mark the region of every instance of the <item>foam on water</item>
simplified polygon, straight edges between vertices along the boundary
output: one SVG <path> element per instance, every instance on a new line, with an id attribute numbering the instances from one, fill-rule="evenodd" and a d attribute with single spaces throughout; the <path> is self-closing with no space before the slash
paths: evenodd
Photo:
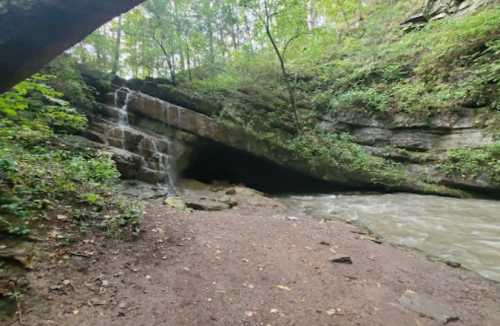
<path id="1" fill-rule="evenodd" d="M 458 199 L 427 195 L 403 194 L 370 195 L 306 196 L 295 196 L 285 199 L 285 203 L 295 210 L 299 209 L 303 212 L 315 217 L 327 219 L 335 218 L 350 221 L 356 221 L 364 225 L 390 242 L 419 249 L 429 254 L 458 262 L 467 268 L 474 270 L 485 277 L 500 281 L 500 201 L 475 199 Z"/>

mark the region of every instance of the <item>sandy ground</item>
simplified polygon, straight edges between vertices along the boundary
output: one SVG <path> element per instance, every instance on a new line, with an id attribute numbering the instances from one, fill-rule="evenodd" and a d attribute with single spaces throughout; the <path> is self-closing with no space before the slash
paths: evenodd
<path id="1" fill-rule="evenodd" d="M 143 233 L 139 240 L 131 242 L 105 239 L 99 234 L 91 235 L 82 243 L 59 252 L 29 276 L 36 295 L 31 301 L 39 304 L 23 307 L 22 324 L 27 325 L 149 326 L 156 325 L 273 325 L 313 326 L 318 325 L 439 325 L 447 322 L 439 314 L 459 318 L 447 320 L 449 325 L 500 325 L 500 292 L 498 286 L 467 271 L 432 262 L 417 252 L 374 242 L 357 233 L 357 227 L 340 222 L 324 222 L 309 218 L 289 218 L 293 215 L 279 201 L 244 191 L 236 195 L 239 205 L 232 209 L 215 212 L 200 211 L 184 212 L 165 206 L 160 199 L 147 202 Z M 421 302 L 415 306 L 402 304 L 400 298 L 406 293 L 417 295 Z M 350 255 L 353 264 L 332 263 L 331 259 L 340 255 Z"/>

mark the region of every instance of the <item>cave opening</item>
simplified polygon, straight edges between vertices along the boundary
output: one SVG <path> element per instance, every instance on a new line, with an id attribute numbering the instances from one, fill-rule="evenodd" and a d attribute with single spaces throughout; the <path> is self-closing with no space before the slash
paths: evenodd
<path id="1" fill-rule="evenodd" d="M 194 179 L 205 183 L 224 182 L 228 182 L 232 184 L 240 184 L 272 195 L 288 194 L 330 193 L 347 189 L 284 167 L 265 159 L 257 157 L 248 153 L 215 142 L 207 141 L 200 146 L 196 150 L 188 166 L 181 175 L 184 178 Z"/>

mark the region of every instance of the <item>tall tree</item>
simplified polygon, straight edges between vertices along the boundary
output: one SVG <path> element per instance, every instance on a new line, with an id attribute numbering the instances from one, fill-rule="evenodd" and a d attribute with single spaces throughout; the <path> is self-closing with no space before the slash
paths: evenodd
<path id="1" fill-rule="evenodd" d="M 118 16 L 120 17 L 117 19 L 116 34 L 116 38 L 114 52 L 113 63 L 112 72 L 111 70 L 112 75 L 116 75 L 117 74 L 119 70 L 120 58 L 121 51 L 122 31 L 122 16 Z"/>
<path id="2" fill-rule="evenodd" d="M 293 76 L 288 69 L 287 58 L 287 51 L 294 41 L 307 32 L 307 12 L 305 4 L 302 0 L 242 0 L 242 6 L 252 11 L 254 15 L 262 25 L 266 36 L 278 60 L 283 80 L 285 82 L 288 94 L 290 107 L 292 111 L 297 132 L 301 133 L 302 125 L 299 117 L 297 105 L 296 83 Z"/>

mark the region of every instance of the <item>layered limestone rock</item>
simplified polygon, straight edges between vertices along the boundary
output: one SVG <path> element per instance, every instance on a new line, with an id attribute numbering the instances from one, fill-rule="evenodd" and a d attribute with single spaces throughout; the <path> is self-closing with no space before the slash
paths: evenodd
<path id="1" fill-rule="evenodd" d="M 116 94 L 107 89 L 108 94 L 100 98 L 104 102 L 96 114 L 91 115 L 91 126 L 85 135 L 90 139 L 106 146 L 110 145 L 124 177 L 155 183 L 166 179 L 160 156 L 170 156 L 176 172 L 182 172 L 196 156 L 201 145 L 207 140 L 254 156 L 273 163 L 282 168 L 292 170 L 319 180 L 327 181 L 333 185 L 367 189 L 375 186 L 371 176 L 347 166 L 339 165 L 334 159 L 316 158 L 312 161 L 278 143 L 263 139 L 255 132 L 240 126 L 221 123 L 206 112 L 216 115 L 220 109 L 217 105 L 204 103 L 202 98 L 192 97 L 178 89 L 152 81 L 123 81 L 115 80 L 113 84 L 120 84 L 151 92 L 155 97 L 135 90 L 132 96 L 121 95 L 116 101 Z M 450 148 L 473 148 L 493 143 L 495 138 L 487 131 L 493 120 L 490 110 L 459 108 L 452 111 L 436 112 L 418 117 L 414 114 L 381 112 L 371 113 L 361 110 L 349 110 L 323 115 L 318 125 L 325 131 L 335 133 L 344 132 L 353 136 L 354 141 L 363 146 L 368 153 L 401 164 L 405 176 L 400 184 L 384 185 L 387 189 L 450 194 L 450 188 L 471 190 L 494 191 L 499 187 L 482 175 L 473 180 L 449 178 L 438 166 Z M 118 125 L 124 102 L 126 102 L 129 125 L 124 129 Z"/>
<path id="2" fill-rule="evenodd" d="M 483 7 L 500 3 L 498 0 L 427 0 L 424 5 L 420 8 L 410 17 L 401 24 L 405 30 L 409 30 L 422 27 L 423 26 L 430 21 L 442 19 L 451 16 L 461 16 L 473 13 L 474 12 Z"/>
<path id="3" fill-rule="evenodd" d="M 52 59 L 81 40 L 93 31 L 114 17 L 132 8 L 145 0 L 30 0 L 9 0 L 0 2 L 0 25 L 2 29 L 0 35 L 0 93 L 26 78 L 40 69 Z"/>
<path id="4" fill-rule="evenodd" d="M 496 121 L 494 112 L 487 108 L 477 109 L 456 107 L 453 111 L 436 111 L 426 115 L 419 116 L 401 112 L 396 114 L 387 112 L 371 113 L 361 110 L 340 111 L 328 116 L 323 117 L 324 121 L 320 123 L 321 128 L 329 132 L 346 132 L 352 135 L 357 143 L 361 144 L 371 154 L 402 163 L 408 174 L 420 178 L 429 179 L 437 183 L 455 188 L 484 191 L 497 191 L 500 187 L 485 176 L 479 176 L 473 179 L 452 178 L 446 175 L 440 168 L 440 164 L 449 149 L 472 148 L 477 148 L 495 143 L 495 136 L 491 130 Z"/>

